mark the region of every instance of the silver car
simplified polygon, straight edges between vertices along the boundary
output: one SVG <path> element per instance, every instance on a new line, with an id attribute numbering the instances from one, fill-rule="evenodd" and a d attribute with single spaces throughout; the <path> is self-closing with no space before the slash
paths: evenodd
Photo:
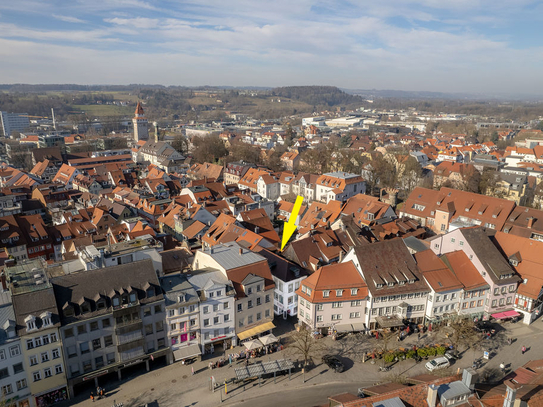
<path id="1" fill-rule="evenodd" d="M 444 356 L 440 356 L 428 362 L 427 362 L 425 366 L 427 370 L 432 371 L 448 367 L 450 366 L 450 362 L 448 358 Z"/>

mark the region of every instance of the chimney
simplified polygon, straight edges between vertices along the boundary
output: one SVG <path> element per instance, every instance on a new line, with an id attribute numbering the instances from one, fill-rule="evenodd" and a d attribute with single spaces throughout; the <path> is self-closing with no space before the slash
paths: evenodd
<path id="1" fill-rule="evenodd" d="M 239 255 L 242 255 L 243 254 L 243 250 L 240 246 L 239 251 Z"/>
<path id="2" fill-rule="evenodd" d="M 0 280 L 2 285 L 2 289 L 5 290 L 7 290 L 8 289 L 7 284 L 6 277 L 4 272 L 2 272 L 0 276 Z"/>
<path id="3" fill-rule="evenodd" d="M 437 403 L 438 390 L 438 386 L 437 386 L 433 384 L 428 386 L 428 390 L 427 401 L 428 407 L 436 407 Z"/>
<path id="4" fill-rule="evenodd" d="M 475 382 L 477 378 L 477 373 L 474 369 L 470 368 L 468 368 L 463 370 L 462 377 L 462 381 L 470 390 L 474 390 L 475 386 Z"/>
<path id="5" fill-rule="evenodd" d="M 534 217 L 528 217 L 527 219 L 528 221 L 527 228 L 531 229 L 533 225 L 534 219 Z"/>
<path id="6" fill-rule="evenodd" d="M 515 406 L 517 389 L 515 385 L 510 380 L 506 380 L 504 383 L 506 386 L 506 392 L 503 407 L 513 407 Z"/>
<path id="7" fill-rule="evenodd" d="M 255 234 L 259 234 L 259 232 L 260 228 L 257 226 L 256 225 L 254 232 Z"/>
<path id="8" fill-rule="evenodd" d="M 342 250 L 339 255 L 339 261 L 337 262 L 341 263 L 343 259 L 344 255 L 344 254 L 343 250 Z"/>

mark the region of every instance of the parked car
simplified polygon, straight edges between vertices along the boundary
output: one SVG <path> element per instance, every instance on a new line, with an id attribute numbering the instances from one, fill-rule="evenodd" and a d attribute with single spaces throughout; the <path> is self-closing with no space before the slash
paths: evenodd
<path id="1" fill-rule="evenodd" d="M 450 362 L 448 358 L 444 356 L 440 356 L 428 362 L 427 362 L 425 366 L 427 370 L 432 371 L 448 367 L 450 366 Z"/>
<path id="2" fill-rule="evenodd" d="M 324 362 L 329 368 L 333 370 L 337 373 L 339 373 L 343 372 L 344 368 L 344 366 L 342 362 L 335 356 L 331 355 L 326 355 L 322 357 L 323 364 Z"/>
<path id="3" fill-rule="evenodd" d="M 460 359 L 460 355 L 458 351 L 456 350 L 449 350 L 443 355 L 450 361 L 454 361 L 458 359 Z"/>

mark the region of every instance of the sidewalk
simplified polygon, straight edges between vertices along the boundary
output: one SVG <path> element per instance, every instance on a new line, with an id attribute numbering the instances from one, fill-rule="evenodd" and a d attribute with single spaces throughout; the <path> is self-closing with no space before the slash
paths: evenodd
<path id="1" fill-rule="evenodd" d="M 270 395 L 280 396 L 280 393 L 292 389 L 322 386 L 336 382 L 353 383 L 353 388 L 366 387 L 399 375 L 410 376 L 427 373 L 422 362 L 417 364 L 414 360 L 407 360 L 397 363 L 389 373 L 378 372 L 379 364 L 361 363 L 361 355 L 375 346 L 375 339 L 364 335 L 349 335 L 337 341 L 327 338 L 319 339 L 324 346 L 323 352 L 339 354 L 345 366 L 345 373 L 337 374 L 330 371 L 326 365 L 321 364 L 320 357 L 315 358 L 314 365 L 306 374 L 306 384 L 299 370 L 292 373 L 291 380 L 287 376 L 277 376 L 275 385 L 273 378 L 264 380 L 260 388 L 258 381 L 244 385 L 227 385 L 228 395 L 218 391 L 212 393 L 209 388 L 212 375 L 218 384 L 235 376 L 234 367 L 243 366 L 243 362 L 211 370 L 207 369 L 209 361 L 216 361 L 224 355 L 212 357 L 187 366 L 177 363 L 106 386 L 110 396 L 91 404 L 97 407 L 111 407 L 114 400 L 123 403 L 124 407 L 141 407 L 156 400 L 159 407 L 196 406 L 215 406 L 221 404 L 221 394 L 224 400 L 223 404 L 228 405 Z M 491 358 L 478 370 L 482 376 L 486 374 L 500 375 L 498 365 L 503 362 L 511 369 L 515 369 L 532 359 L 542 358 L 543 354 L 538 351 L 539 337 L 543 331 L 543 322 L 537 321 L 531 326 L 525 326 L 520 323 L 503 325 L 504 330 L 498 333 L 494 339 L 488 340 L 488 348 L 491 352 Z M 442 328 L 430 335 L 423 336 L 419 342 L 415 333 L 400 342 L 391 341 L 391 346 L 398 345 L 407 348 L 414 345 L 421 346 L 426 343 L 438 343 L 446 330 Z M 453 374 L 459 369 L 472 366 L 474 358 L 482 358 L 482 352 L 469 350 L 450 368 L 436 373 L 442 375 Z M 289 349 L 284 350 L 260 358 L 252 359 L 250 363 L 287 358 L 296 359 Z M 64 405 L 87 407 L 91 405 L 88 394 L 84 394 Z M 505 338 L 510 337 L 518 339 L 511 345 L 507 345 Z M 521 354 L 520 349 L 524 345 L 529 349 L 525 356 Z M 238 352 L 243 347 L 237 347 L 227 353 Z M 195 372 L 194 377 L 190 372 L 193 367 Z M 290 334 L 285 332 L 282 338 Z"/>

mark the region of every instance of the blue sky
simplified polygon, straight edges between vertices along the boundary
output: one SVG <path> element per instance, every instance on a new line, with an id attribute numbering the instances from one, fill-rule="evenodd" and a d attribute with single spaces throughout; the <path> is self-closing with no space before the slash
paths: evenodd
<path id="1" fill-rule="evenodd" d="M 348 88 L 418 90 L 454 92 L 543 94 L 541 69 L 543 61 L 543 2 L 526 0 L 364 0 L 350 1 L 276 0 L 199 0 L 191 2 L 168 0 L 0 0 L 0 83 L 64 83 L 97 84 L 158 83 L 168 85 L 188 85 L 276 86 L 323 84 Z"/>

